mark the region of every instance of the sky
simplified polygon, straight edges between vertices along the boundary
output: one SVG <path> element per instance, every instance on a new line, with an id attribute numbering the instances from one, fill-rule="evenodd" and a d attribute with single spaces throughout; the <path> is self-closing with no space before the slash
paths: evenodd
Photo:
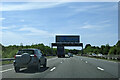
<path id="1" fill-rule="evenodd" d="M 1 43 L 6 46 L 9 45 L 20 45 L 20 43 L 23 43 L 23 45 L 28 45 L 42 43 L 49 46 L 51 45 L 51 43 L 55 42 L 55 35 L 80 35 L 80 43 L 84 43 L 84 48 L 86 44 L 90 44 L 93 46 L 99 46 L 108 44 L 112 46 L 116 44 L 118 40 L 118 3 L 116 2 L 5 2 L 1 4 L 0 13 L 3 13 L 0 17 L 0 23 L 2 23 L 0 27 L 0 34 L 1 34 L 0 38 L 2 39 Z"/>

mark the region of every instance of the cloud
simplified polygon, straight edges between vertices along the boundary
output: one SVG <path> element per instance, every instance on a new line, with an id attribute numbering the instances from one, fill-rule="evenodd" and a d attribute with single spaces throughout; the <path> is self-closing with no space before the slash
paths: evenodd
<path id="1" fill-rule="evenodd" d="M 68 7 L 71 8 L 75 9 L 76 12 L 80 12 L 87 11 L 91 9 L 95 9 L 100 7 L 100 5 L 93 5 L 89 6 L 82 6 L 78 7 L 72 6 Z"/>
<path id="2" fill-rule="evenodd" d="M 18 0 L 20 1 L 16 0 L 1 0 L 1 2 L 118 2 L 120 0 Z"/>
<path id="3" fill-rule="evenodd" d="M 115 44 L 118 37 L 118 34 L 116 33 L 112 33 L 106 32 L 108 33 L 101 32 L 103 33 L 96 33 L 86 34 L 82 34 L 82 38 L 81 38 L 84 43 L 84 44 L 88 43 L 86 44 L 91 43 L 91 45 L 98 46 L 109 44 L 111 45 Z M 113 39 L 113 37 L 114 37 L 114 38 Z"/>
<path id="4" fill-rule="evenodd" d="M 98 14 L 101 15 L 101 12 L 105 11 L 103 12 L 108 11 L 117 11 L 118 7 L 117 9 L 118 6 L 117 3 L 113 3 L 115 4 L 111 6 L 112 5 L 107 5 L 107 6 L 103 4 L 104 5 L 98 4 L 95 3 L 94 5 L 92 2 L 92 5 L 82 5 L 76 6 L 78 5 L 74 6 L 73 5 L 68 7 L 69 8 L 74 12 L 70 13 L 70 15 L 68 15 L 68 17 L 71 16 L 78 14 L 80 14 L 80 12 L 90 13 L 94 14 Z"/>
<path id="5" fill-rule="evenodd" d="M 5 27 L 7 26 L 1 26 L 0 28 L 1 30 L 5 30 L 14 29 L 18 27 L 19 26 L 13 25 L 9 26 Z"/>
<path id="6" fill-rule="evenodd" d="M 46 31 L 41 30 L 34 28 L 30 27 L 32 28 L 22 27 L 24 28 L 20 28 L 19 31 L 10 31 L 8 30 L 0 31 L 0 35 L 2 32 L 2 36 L 0 36 L 0 39 L 2 39 L 1 43 L 2 41 L 2 44 L 7 45 L 14 45 L 15 44 L 20 45 L 18 44 L 23 43 L 25 45 L 29 45 L 33 43 L 36 43 L 34 44 L 39 43 L 43 43 L 49 46 L 50 42 L 51 41 L 55 38 L 52 36 L 51 37 L 51 33 L 49 33 Z"/>
<path id="7" fill-rule="evenodd" d="M 22 19 L 21 18 L 20 22 L 24 22 L 26 20 Z"/>
<path id="8" fill-rule="evenodd" d="M 110 20 L 103 20 L 103 21 L 96 23 L 99 25 L 103 24 L 107 25 L 111 25 L 109 23 L 112 21 Z"/>
<path id="9" fill-rule="evenodd" d="M 8 27 L 0 27 L 0 30 L 4 30 L 3 29 L 5 30 L 10 28 Z"/>
<path id="10" fill-rule="evenodd" d="M 95 25 L 83 25 L 85 26 L 81 26 L 80 28 L 89 29 L 99 27 Z"/>
<path id="11" fill-rule="evenodd" d="M 2 17 L 1 16 L 0 21 L 7 19 Z"/>
<path id="12" fill-rule="evenodd" d="M 69 6 L 68 9 L 69 7 L 72 11 L 72 13 L 70 13 L 67 15 L 65 16 L 67 17 L 74 16 L 72 15 L 80 14 L 80 12 L 89 12 L 94 10 L 92 9 L 97 9 L 101 7 L 101 5 L 89 5 L 85 6 L 84 4 L 84 6 L 80 5 L 81 6 Z M 95 13 L 95 12 L 94 11 L 94 13 Z"/>
<path id="13" fill-rule="evenodd" d="M 2 9 L 0 9 L 0 10 L 5 11 L 15 11 L 28 10 L 38 9 L 47 8 L 55 7 L 56 6 L 63 3 L 64 2 L 46 2 L 36 3 L 34 2 L 32 3 L 28 2 L 30 3 L 16 4 L 15 3 L 9 4 L 5 3 L 2 5 Z"/>
<path id="14" fill-rule="evenodd" d="M 60 0 L 63 2 L 118 2 L 120 0 Z M 57 0 L 53 0 L 55 1 Z"/>
<path id="15" fill-rule="evenodd" d="M 109 27 L 112 25 L 110 24 L 101 24 L 103 25 L 99 24 L 91 24 L 93 25 L 89 24 L 85 24 L 84 26 L 80 26 L 79 29 L 89 29 L 100 30 L 104 28 Z"/>
<path id="16" fill-rule="evenodd" d="M 32 39 L 30 39 L 19 33 L 17 33 L 10 31 L 2 31 L 2 44 L 7 45 L 15 45 L 15 44 L 19 45 L 21 43 L 28 44 L 32 44 L 31 41 L 32 43 Z"/>
<path id="17" fill-rule="evenodd" d="M 38 29 L 31 27 L 22 27 L 24 28 L 20 28 L 19 31 L 29 32 L 24 35 L 31 35 L 40 36 L 47 37 L 52 36 L 54 35 L 46 31 Z"/>

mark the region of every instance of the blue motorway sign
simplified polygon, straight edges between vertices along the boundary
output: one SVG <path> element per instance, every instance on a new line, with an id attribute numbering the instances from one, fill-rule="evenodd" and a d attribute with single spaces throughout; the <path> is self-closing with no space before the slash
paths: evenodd
<path id="1" fill-rule="evenodd" d="M 67 36 L 68 35 L 65 36 L 61 35 L 63 36 L 57 35 L 56 36 L 56 42 L 79 42 L 79 36 L 74 35 L 70 36 L 71 35 Z"/>

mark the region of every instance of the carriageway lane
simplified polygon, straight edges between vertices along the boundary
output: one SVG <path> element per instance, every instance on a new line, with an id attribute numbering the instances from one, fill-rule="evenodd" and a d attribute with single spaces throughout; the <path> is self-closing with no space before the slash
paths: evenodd
<path id="1" fill-rule="evenodd" d="M 116 77 L 119 77 L 118 74 L 119 76 L 118 72 L 119 74 L 118 70 L 119 71 L 118 67 L 119 69 L 119 65 L 120 63 L 118 62 L 111 61 L 99 59 L 86 57 L 79 56 L 75 56 L 75 57 L 83 60 L 84 61 L 86 61 L 90 64 L 94 66 L 103 68 L 105 71 L 111 74 Z"/>
<path id="2" fill-rule="evenodd" d="M 98 62 L 98 64 L 95 65 L 91 65 L 95 63 L 93 59 L 93 62 L 90 63 L 88 59 L 89 58 L 86 58 L 78 56 L 73 56 L 75 57 L 67 58 L 69 57 L 63 58 L 57 58 L 57 57 L 49 59 L 48 60 L 47 68 L 42 68 L 42 66 L 40 72 L 35 71 L 34 69 L 30 70 L 26 69 L 21 70 L 19 73 L 15 73 L 14 68 L 13 70 L 13 65 L 11 64 L 9 65 L 10 68 L 7 66 L 2 68 L 5 68 L 1 71 L 4 71 L 6 72 L 2 72 L 2 77 L 5 78 L 117 78 L 116 76 L 111 74 L 111 73 L 106 71 L 106 69 L 102 70 L 101 68 L 102 64 L 98 69 L 97 65 L 99 64 L 99 61 L 98 60 L 95 62 Z M 105 64 L 108 62 L 104 63 L 104 65 L 108 65 L 109 64 Z M 8 71 L 6 71 L 4 70 L 9 70 Z M 9 69 L 12 69 L 10 71 Z M 114 67 L 113 65 L 112 67 Z M 8 68 L 8 69 L 6 69 L 7 68 Z"/>
<path id="3" fill-rule="evenodd" d="M 13 64 L 6 65 L 2 66 L 3 69 L 2 72 L 3 70 L 2 74 L 2 78 L 37 78 L 33 76 L 39 74 L 39 76 L 40 78 L 44 76 L 45 74 L 49 72 L 49 70 L 54 66 L 59 64 L 56 64 L 62 60 L 57 59 L 57 57 L 54 58 L 47 59 L 47 67 L 45 68 L 41 67 L 41 70 L 39 72 L 33 69 L 29 69 L 29 70 L 25 68 L 21 69 L 22 70 L 18 73 L 15 72 L 13 68 L 14 68 Z"/>
<path id="4" fill-rule="evenodd" d="M 47 78 L 116 78 L 116 76 L 115 76 L 110 73 L 106 72 L 106 70 L 102 70 L 101 68 L 97 69 L 99 68 L 93 65 L 90 65 L 92 64 L 83 60 L 81 60 L 81 57 L 77 57 L 76 56 L 69 58 L 65 59 L 65 61 L 61 63 L 62 64 L 57 67 L 56 68 L 51 74 L 48 74 L 44 77 Z"/>

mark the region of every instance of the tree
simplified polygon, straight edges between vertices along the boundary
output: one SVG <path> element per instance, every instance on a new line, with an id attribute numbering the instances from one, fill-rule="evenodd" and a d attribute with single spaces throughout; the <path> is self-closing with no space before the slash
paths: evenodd
<path id="1" fill-rule="evenodd" d="M 116 50 L 116 55 L 120 55 L 120 47 L 117 47 Z"/>
<path id="2" fill-rule="evenodd" d="M 84 53 L 87 54 L 91 54 L 89 53 L 93 52 L 94 49 L 90 46 L 88 46 L 88 47 L 84 49 Z"/>
<path id="3" fill-rule="evenodd" d="M 85 48 L 90 47 L 92 46 L 90 44 L 86 44 Z"/>
<path id="4" fill-rule="evenodd" d="M 36 44 L 34 45 L 28 45 L 21 47 L 20 45 L 18 46 L 14 45 L 6 46 L 2 49 L 2 57 L 5 58 L 9 58 L 14 57 L 14 56 L 17 52 L 17 51 L 21 49 L 32 48 L 40 49 L 41 50 L 43 54 L 56 54 L 57 50 L 55 49 L 53 49 L 48 46 L 44 46 L 44 44 Z M 2 46 L 2 45 L 1 44 L 1 46 Z"/>
<path id="5" fill-rule="evenodd" d="M 116 45 L 118 47 L 120 47 L 120 40 L 119 40 Z"/>
<path id="6" fill-rule="evenodd" d="M 102 45 L 101 47 L 101 51 L 103 55 L 108 55 L 108 53 L 110 49 L 110 48 L 109 44 L 105 44 L 107 45 Z"/>
<path id="7" fill-rule="evenodd" d="M 100 53 L 100 49 L 101 48 L 97 47 L 92 51 L 96 54 L 99 54 Z"/>
<path id="8" fill-rule="evenodd" d="M 110 47 L 109 54 L 110 55 L 112 55 L 116 54 L 117 50 L 116 51 L 116 47 L 112 47 L 111 49 Z"/>

